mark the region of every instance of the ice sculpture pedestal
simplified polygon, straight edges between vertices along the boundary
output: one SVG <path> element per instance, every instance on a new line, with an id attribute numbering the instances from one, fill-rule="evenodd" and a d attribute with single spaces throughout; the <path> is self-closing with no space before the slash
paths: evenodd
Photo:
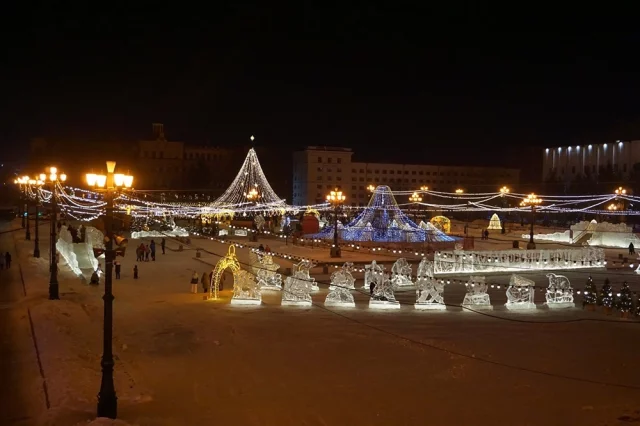
<path id="1" fill-rule="evenodd" d="M 311 301 L 301 300 L 293 301 L 295 300 L 284 300 L 284 298 L 281 302 L 281 306 L 296 306 L 305 307 L 309 307 L 313 306 Z"/>
<path id="2" fill-rule="evenodd" d="M 437 303 L 417 303 L 413 305 L 416 310 L 446 310 L 446 305 Z"/>
<path id="3" fill-rule="evenodd" d="M 246 306 L 258 306 L 262 304 L 262 300 L 250 299 L 232 298 L 230 304 L 232 305 L 241 306 L 239 305 Z"/>
<path id="4" fill-rule="evenodd" d="M 324 304 L 325 306 L 330 307 L 348 307 L 352 308 L 356 306 L 354 301 L 342 301 L 330 300 L 326 300 Z"/>
<path id="5" fill-rule="evenodd" d="M 533 310 L 537 309 L 535 303 L 529 302 L 507 302 L 505 305 L 506 309 L 509 310 L 519 311 L 526 310 Z"/>
<path id="6" fill-rule="evenodd" d="M 575 308 L 575 303 L 573 302 L 562 302 L 550 303 L 548 302 L 544 304 L 550 309 L 560 309 L 571 308 Z"/>
<path id="7" fill-rule="evenodd" d="M 394 301 L 378 300 L 371 299 L 369 303 L 369 308 L 371 309 L 384 310 L 389 310 L 400 309 L 401 307 L 400 303 L 398 301 Z"/>

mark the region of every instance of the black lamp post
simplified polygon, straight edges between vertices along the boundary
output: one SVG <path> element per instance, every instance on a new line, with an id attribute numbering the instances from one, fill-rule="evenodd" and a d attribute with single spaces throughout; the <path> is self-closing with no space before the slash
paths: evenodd
<path id="1" fill-rule="evenodd" d="M 25 200 L 25 214 L 26 226 L 25 239 L 29 241 L 31 240 L 30 226 L 29 221 L 29 209 L 28 196 Z"/>
<path id="2" fill-rule="evenodd" d="M 47 181 L 51 187 L 51 209 L 50 232 L 50 271 L 49 294 L 49 300 L 59 300 L 59 286 L 57 274 L 58 274 L 56 239 L 57 206 L 56 189 L 58 183 L 66 181 L 66 175 L 63 173 L 59 175 L 56 167 L 49 167 L 49 175 L 43 174 L 40 175 L 42 181 Z"/>
<path id="3" fill-rule="evenodd" d="M 541 204 L 542 200 L 533 193 L 531 193 L 526 198 L 521 201 L 521 206 L 531 206 L 531 216 L 530 235 L 530 239 L 527 245 L 527 249 L 535 249 L 536 247 L 534 240 L 534 228 L 536 209 L 537 205 Z"/>
<path id="4" fill-rule="evenodd" d="M 340 210 L 340 206 L 345 202 L 346 196 L 340 191 L 336 188 L 333 192 L 332 190 L 328 196 L 327 194 L 327 202 L 334 206 L 334 233 L 333 244 L 330 251 L 330 257 L 335 258 L 341 258 L 341 250 L 338 244 L 338 215 Z"/>
<path id="5" fill-rule="evenodd" d="M 115 419 L 117 415 L 117 397 L 113 380 L 114 364 L 112 343 L 113 335 L 113 311 L 112 270 L 115 254 L 113 247 L 113 200 L 119 189 L 132 187 L 133 177 L 121 174 L 114 174 L 116 161 L 107 161 L 107 175 L 86 174 L 86 179 L 89 186 L 94 187 L 99 191 L 104 192 L 106 204 L 105 227 L 105 289 L 103 298 L 104 304 L 103 351 L 101 362 L 102 375 L 100 389 L 98 395 L 97 416 Z"/>
<path id="6" fill-rule="evenodd" d="M 39 192 L 40 188 L 44 182 L 40 179 L 35 181 L 36 190 L 35 193 L 36 193 L 35 198 L 35 231 L 34 250 L 33 254 L 34 258 L 40 258 L 39 237 L 39 211 L 40 199 Z"/>

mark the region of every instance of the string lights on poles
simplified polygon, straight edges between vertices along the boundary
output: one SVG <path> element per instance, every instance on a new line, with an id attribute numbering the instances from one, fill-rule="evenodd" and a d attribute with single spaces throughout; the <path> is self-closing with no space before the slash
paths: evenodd
<path id="1" fill-rule="evenodd" d="M 343 193 L 336 188 L 335 190 L 330 192 L 330 193 L 326 198 L 328 203 L 334 207 L 334 229 L 333 244 L 330 251 L 330 256 L 333 258 L 341 258 L 341 250 L 338 244 L 338 216 L 340 208 L 345 201 L 346 197 Z"/>
<path id="2" fill-rule="evenodd" d="M 115 419 L 117 415 L 117 398 L 113 378 L 114 364 L 112 344 L 113 336 L 113 302 L 114 298 L 112 290 L 112 270 L 115 254 L 113 247 L 113 221 L 114 199 L 120 191 L 126 188 L 131 188 L 133 183 L 133 176 L 115 173 L 116 161 L 107 161 L 107 175 L 101 175 L 90 173 L 86 175 L 87 184 L 100 192 L 104 193 L 106 201 L 105 230 L 105 289 L 103 298 L 104 302 L 103 349 L 101 362 L 102 374 L 100 389 L 98 396 L 97 416 Z"/>
<path id="3" fill-rule="evenodd" d="M 522 200 L 520 205 L 523 207 L 530 206 L 532 215 L 531 216 L 530 239 L 527 245 L 527 249 L 534 249 L 536 248 L 534 240 L 534 226 L 535 220 L 536 206 L 541 204 L 542 200 L 536 194 L 532 193 Z"/>

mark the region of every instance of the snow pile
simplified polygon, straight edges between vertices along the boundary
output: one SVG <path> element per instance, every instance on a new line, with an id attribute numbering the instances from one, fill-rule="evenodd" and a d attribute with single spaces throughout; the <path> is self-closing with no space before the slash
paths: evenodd
<path id="1" fill-rule="evenodd" d="M 134 239 L 151 238 L 174 237 L 188 237 L 189 235 L 188 231 L 181 227 L 176 227 L 171 230 L 163 231 L 135 231 L 131 233 L 131 238 Z"/>

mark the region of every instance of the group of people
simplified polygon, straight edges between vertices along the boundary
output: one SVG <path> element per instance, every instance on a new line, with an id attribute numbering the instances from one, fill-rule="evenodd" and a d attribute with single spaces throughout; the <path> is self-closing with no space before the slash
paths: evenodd
<path id="1" fill-rule="evenodd" d="M 213 278 L 213 270 L 208 275 L 205 271 L 200 278 L 197 272 L 194 270 L 191 280 L 192 290 L 194 293 L 197 292 L 197 285 L 200 281 L 203 289 L 203 293 L 208 293 L 212 284 Z M 225 275 L 227 275 L 223 272 L 220 278 L 220 281 L 218 286 L 218 290 L 221 291 L 224 289 Z"/>
<path id="2" fill-rule="evenodd" d="M 259 251 L 267 253 L 271 253 L 271 250 L 269 246 L 267 245 L 265 248 L 261 243 L 258 248 Z"/>
<path id="3" fill-rule="evenodd" d="M 148 262 L 151 257 L 151 261 L 156 261 L 156 244 L 154 240 L 151 240 L 150 244 L 145 245 L 144 243 L 141 243 L 139 247 L 136 250 L 137 259 L 136 261 L 140 262 L 144 261 Z M 165 254 L 166 242 L 163 237 L 161 241 L 161 246 L 162 254 Z"/>
<path id="4" fill-rule="evenodd" d="M 7 269 L 9 269 L 11 265 L 12 258 L 11 254 L 7 251 L 4 255 L 0 252 L 0 270 Z"/>

